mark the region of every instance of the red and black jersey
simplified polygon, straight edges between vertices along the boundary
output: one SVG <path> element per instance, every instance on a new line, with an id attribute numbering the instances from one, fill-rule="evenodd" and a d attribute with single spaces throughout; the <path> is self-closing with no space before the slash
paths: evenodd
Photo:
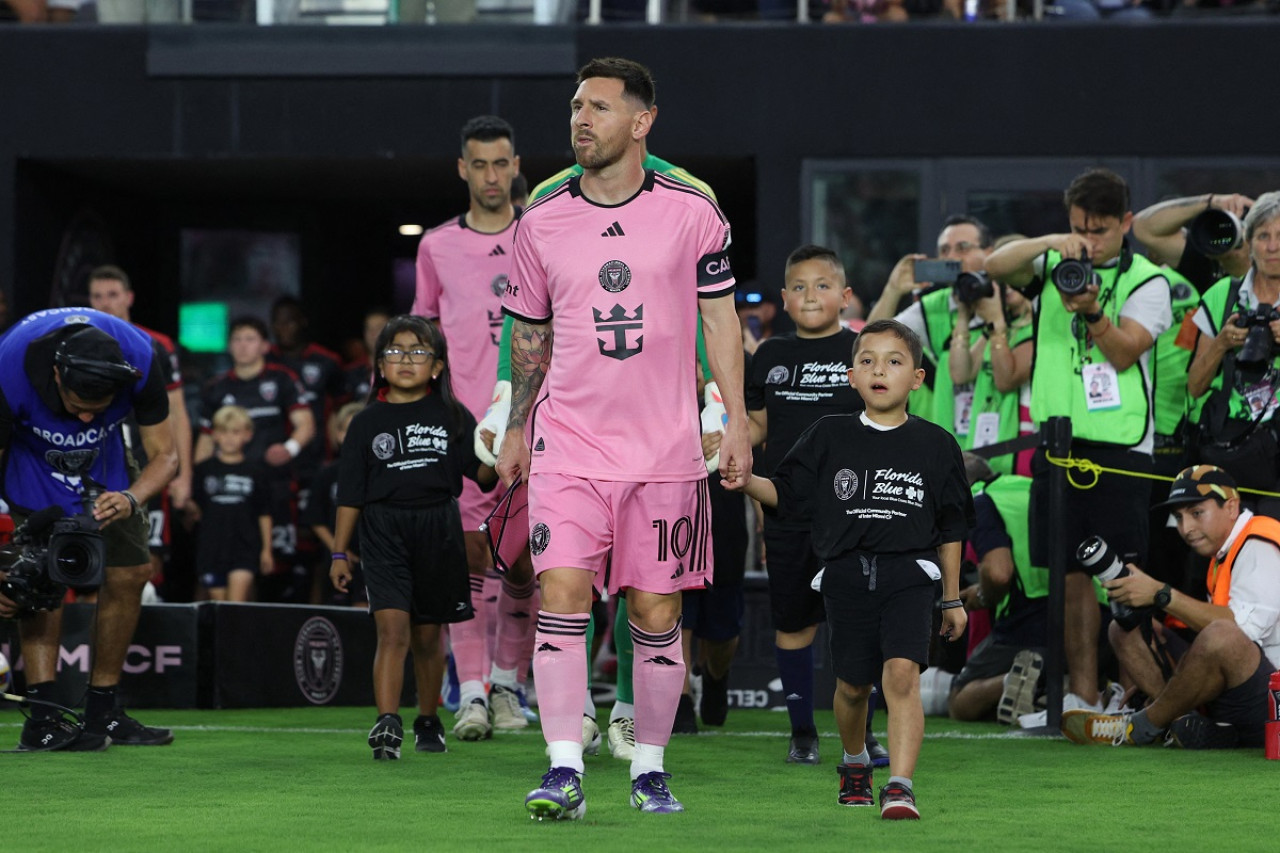
<path id="1" fill-rule="evenodd" d="M 200 426 L 202 433 L 211 434 L 213 416 L 221 406 L 237 405 L 246 409 L 253 421 L 254 430 L 253 438 L 245 450 L 247 459 L 263 462 L 267 447 L 287 440 L 293 430 L 288 417 L 292 411 L 306 407 L 305 392 L 296 374 L 279 364 L 266 363 L 257 376 L 251 379 L 240 379 L 232 370 L 210 380 L 202 395 L 201 418 Z"/>
<path id="2" fill-rule="evenodd" d="M 335 353 L 314 343 L 308 343 L 298 356 L 286 355 L 273 345 L 267 356 L 267 361 L 286 367 L 299 377 L 304 393 L 303 399 L 312 412 L 316 427 L 316 438 L 305 448 L 299 458 L 299 466 L 304 470 L 315 470 L 328 455 L 326 425 L 336 403 L 344 395 L 346 380 L 345 372 L 341 358 Z"/>

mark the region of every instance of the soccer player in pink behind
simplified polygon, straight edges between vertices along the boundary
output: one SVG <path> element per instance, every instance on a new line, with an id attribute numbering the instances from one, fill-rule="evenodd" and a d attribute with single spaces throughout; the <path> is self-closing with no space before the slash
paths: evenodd
<path id="1" fill-rule="evenodd" d="M 426 233 L 420 241 L 416 269 L 416 294 L 411 313 L 437 320 L 452 350 L 453 387 L 458 399 L 477 419 L 483 416 L 490 402 L 503 320 L 500 303 L 507 287 L 512 257 L 512 237 L 519 211 L 511 202 L 511 183 L 520 170 L 512 126 L 499 117 L 485 115 L 468 120 L 461 129 L 461 154 L 457 163 L 459 177 L 468 184 L 470 201 L 468 210 Z M 492 696 L 486 697 L 484 683 L 488 661 L 486 645 L 487 622 L 510 608 L 497 607 L 499 582 L 481 525 L 497 503 L 499 493 L 484 494 L 474 483 L 466 481 L 459 500 L 476 618 L 449 626 L 449 637 L 460 684 L 460 705 L 453 731 L 458 739 L 473 741 L 490 737 L 493 728 L 522 728 L 528 725 L 519 705 L 514 677 L 496 687 Z M 528 630 L 514 641 L 529 643 Z M 503 641 L 510 642 L 510 632 L 502 632 Z M 490 719 L 490 699 L 495 717 Z M 491 594 L 486 595 L 487 575 Z"/>
<path id="2" fill-rule="evenodd" d="M 497 467 L 504 482 L 529 481 L 530 548 L 542 595 L 532 663 L 551 768 L 524 801 L 532 818 L 577 819 L 583 815 L 581 717 L 586 689 L 586 632 L 593 590 L 626 591 L 635 650 L 635 753 L 631 766 L 631 805 L 645 812 L 666 813 L 684 810 L 667 787 L 663 756 L 686 675 L 680 640 L 681 590 L 704 588 L 710 580 L 709 514 L 696 394 L 695 326 L 700 311 L 711 370 L 724 395 L 728 418 L 720 456 L 720 470 L 750 471 L 751 454 L 743 396 L 742 339 L 732 298 L 735 282 L 728 262 L 729 225 L 714 202 L 694 188 L 643 168 L 644 142 L 653 122 L 654 84 L 648 69 L 627 59 L 595 59 L 582 68 L 570 107 L 571 144 L 584 171 L 529 207 L 517 227 L 514 264 L 503 307 L 513 318 L 511 412 Z"/>

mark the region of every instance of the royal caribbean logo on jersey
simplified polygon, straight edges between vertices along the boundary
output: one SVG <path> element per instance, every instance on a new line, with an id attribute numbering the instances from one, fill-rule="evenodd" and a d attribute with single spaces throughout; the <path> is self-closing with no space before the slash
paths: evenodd
<path id="1" fill-rule="evenodd" d="M 277 396 L 278 390 L 277 383 L 273 380 L 267 380 L 259 383 L 259 392 L 262 399 L 268 402 L 273 402 Z"/>
<path id="2" fill-rule="evenodd" d="M 631 281 L 631 271 L 626 264 L 618 260 L 612 260 L 605 263 L 601 268 L 598 275 L 600 285 L 607 291 L 611 293 L 618 293 L 626 289 Z"/>
<path id="3" fill-rule="evenodd" d="M 842 501 L 846 501 L 850 499 L 857 493 L 859 485 L 859 479 L 856 473 L 850 469 L 844 468 L 837 472 L 834 479 L 834 487 L 836 496 Z"/>
<path id="4" fill-rule="evenodd" d="M 530 549 L 533 555 L 540 555 L 545 551 L 549 544 L 550 533 L 549 528 L 545 523 L 538 522 L 530 531 Z"/>
<path id="5" fill-rule="evenodd" d="M 509 280 L 508 274 L 500 274 L 491 280 L 491 290 L 496 297 L 501 297 L 506 291 Z"/>
<path id="6" fill-rule="evenodd" d="M 372 444 L 372 451 L 378 459 L 384 461 L 388 459 L 394 454 L 396 447 L 396 440 L 394 436 L 388 433 L 381 433 L 374 438 Z"/>
<path id="7" fill-rule="evenodd" d="M 336 696 L 342 681 L 343 667 L 343 648 L 340 636 L 335 626 L 325 617 L 314 617 L 307 620 L 300 629 L 295 641 L 294 658 L 295 677 L 302 694 L 313 704 L 327 704 Z"/>
<path id="8" fill-rule="evenodd" d="M 632 315 L 628 316 L 627 311 L 620 305 L 614 305 L 607 317 L 597 309 L 592 309 L 596 332 L 612 332 L 612 340 L 605 338 L 597 338 L 600 354 L 622 361 L 643 351 L 643 334 L 636 335 L 634 347 L 628 345 L 628 334 L 640 331 L 643 327 L 643 305 L 638 306 Z M 612 342 L 612 348 L 607 347 Z"/>

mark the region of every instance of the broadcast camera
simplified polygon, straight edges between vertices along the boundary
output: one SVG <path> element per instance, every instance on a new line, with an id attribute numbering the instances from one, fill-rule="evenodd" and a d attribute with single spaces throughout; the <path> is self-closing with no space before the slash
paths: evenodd
<path id="1" fill-rule="evenodd" d="M 1280 314 L 1273 305 L 1263 303 L 1250 311 L 1239 313 L 1233 322 L 1236 327 L 1247 330 L 1245 340 L 1236 355 L 1236 362 L 1243 364 L 1270 363 L 1275 357 L 1275 344 L 1269 323 L 1280 319 Z"/>
<path id="2" fill-rule="evenodd" d="M 53 506 L 32 514 L 13 534 L 11 544 L 0 552 L 0 569 L 7 573 L 0 585 L 0 591 L 16 605 L 21 613 L 55 610 L 60 606 L 68 587 L 79 589 L 97 587 L 103 583 L 106 558 L 106 545 L 98 524 L 92 517 L 92 508 L 102 489 L 86 489 L 82 500 L 84 512 L 68 517 L 61 507 Z"/>

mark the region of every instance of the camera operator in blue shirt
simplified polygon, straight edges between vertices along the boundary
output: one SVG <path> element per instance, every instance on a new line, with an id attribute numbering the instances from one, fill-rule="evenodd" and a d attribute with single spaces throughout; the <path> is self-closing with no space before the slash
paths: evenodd
<path id="1" fill-rule="evenodd" d="M 105 545 L 105 571 L 98 600 L 93 659 L 83 727 L 66 722 L 52 707 L 36 702 L 20 736 L 19 750 L 97 751 L 109 745 L 163 745 L 172 741 L 172 732 L 143 726 L 118 707 L 116 693 L 125 656 L 140 614 L 141 592 L 151 574 L 146 513 L 138 509 L 167 486 L 179 468 L 169 415 L 164 366 L 157 362 L 150 338 L 122 320 L 88 308 L 59 308 L 30 314 L 0 338 L 0 466 L 0 489 L 17 522 L 50 520 L 52 515 L 83 516 L 82 524 L 100 529 Z M 28 699 L 48 701 L 53 694 L 61 627 L 61 610 L 49 603 L 38 610 L 13 597 L 16 593 L 9 577 L 0 598 L 0 617 L 20 616 L 19 630 L 26 667 Z M 122 435 L 123 421 L 131 411 L 136 415 L 148 462 L 141 471 L 131 470 Z"/>

